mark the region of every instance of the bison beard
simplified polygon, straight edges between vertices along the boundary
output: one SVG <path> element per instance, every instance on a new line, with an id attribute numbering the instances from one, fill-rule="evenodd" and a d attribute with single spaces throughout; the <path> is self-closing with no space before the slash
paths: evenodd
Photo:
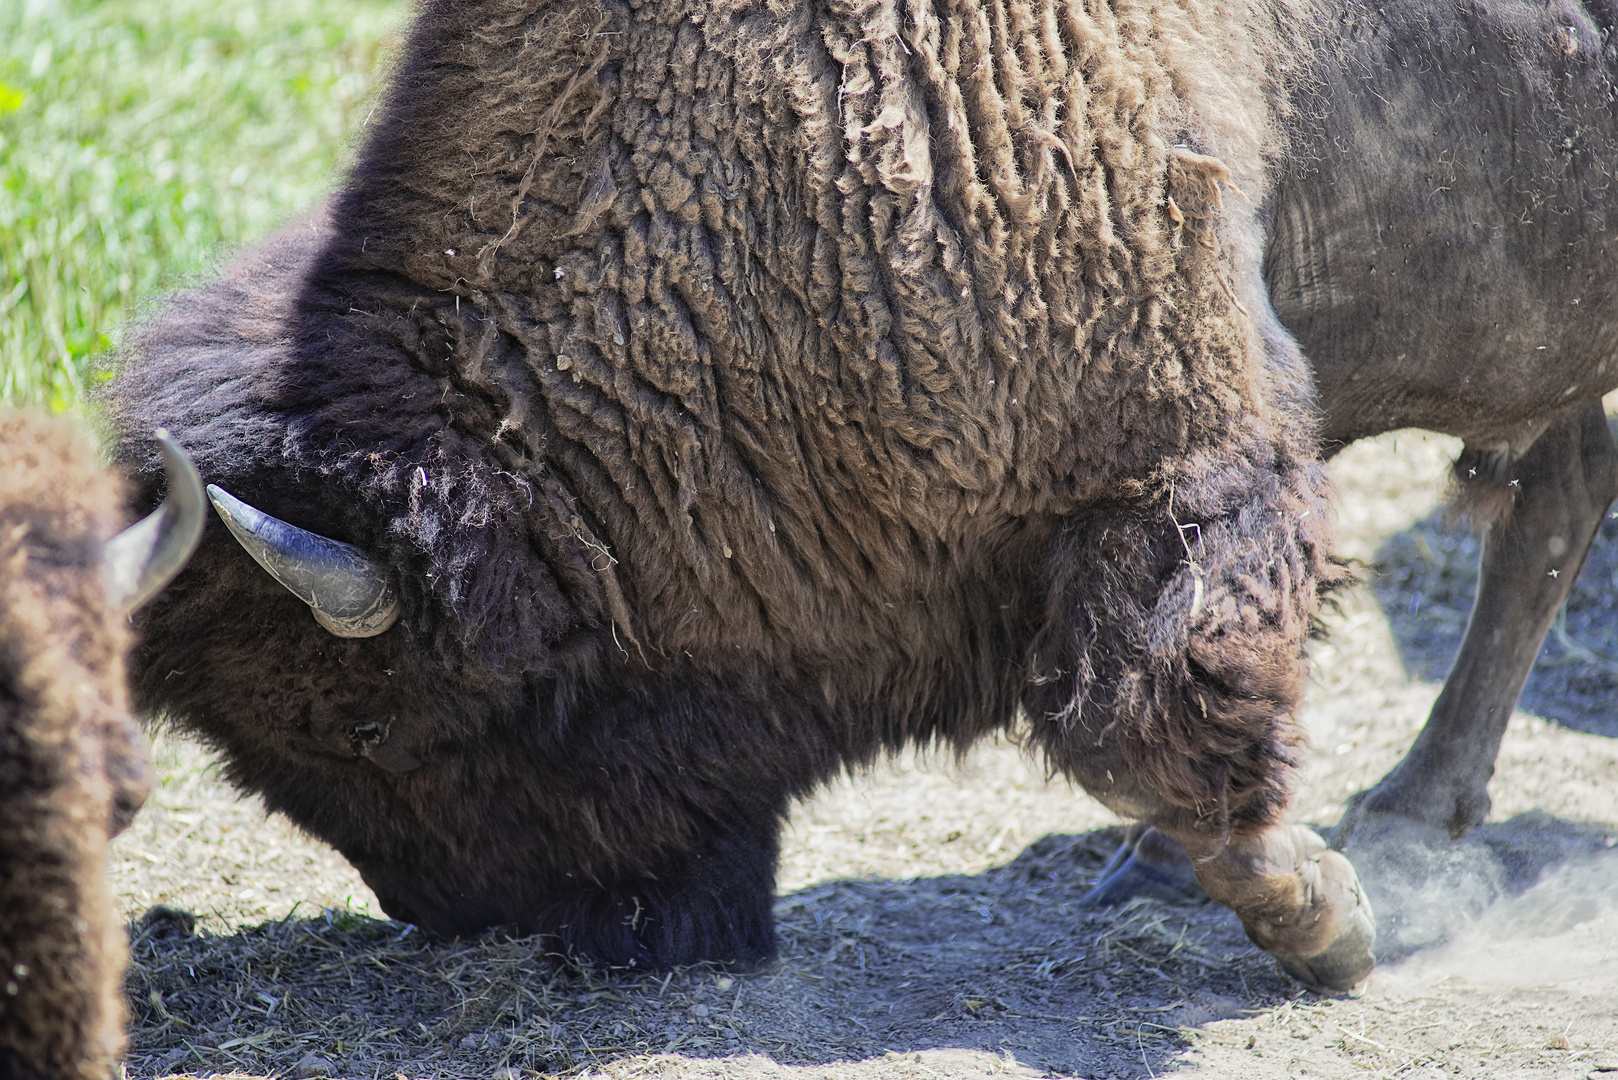
<path id="1" fill-rule="evenodd" d="M 447 934 L 497 925 L 550 935 L 561 949 L 608 962 L 756 961 L 773 953 L 770 905 L 779 826 L 790 802 L 837 772 L 918 741 L 958 747 L 1024 722 L 1055 765 L 1113 804 L 1171 831 L 1217 868 L 1247 851 L 1230 880 L 1265 881 L 1263 903 L 1227 888 L 1221 899 L 1275 922 L 1275 881 L 1303 880 L 1271 850 L 1296 749 L 1301 647 L 1317 592 L 1335 576 L 1325 558 L 1322 473 L 1312 457 L 1307 374 L 1262 293 L 1254 203 L 1264 193 L 1290 15 L 1257 3 L 947 1 L 783 4 L 440 2 L 425 5 L 374 133 L 332 205 L 160 314 L 135 338 L 108 401 L 124 433 L 167 424 L 195 455 L 207 480 L 288 523 L 357 545 L 393 569 L 404 618 L 376 638 L 332 637 L 214 522 L 191 568 L 140 622 L 136 698 L 221 749 L 231 780 L 345 852 L 393 914 Z M 1356 971 L 1293 966 L 1318 982 L 1351 983 L 1369 962 Z M 1285 841 L 1300 868 L 1324 866 L 1316 847 Z M 150 456 L 132 433 L 124 456 Z"/>

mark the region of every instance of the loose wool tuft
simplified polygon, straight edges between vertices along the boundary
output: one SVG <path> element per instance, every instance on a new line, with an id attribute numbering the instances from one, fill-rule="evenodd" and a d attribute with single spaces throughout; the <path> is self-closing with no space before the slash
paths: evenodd
<path id="1" fill-rule="evenodd" d="M 546 931 L 601 959 L 663 962 L 766 955 L 776 833 L 789 801 L 838 771 L 917 740 L 965 746 L 1025 715 L 1054 764 L 1119 805 L 1184 815 L 1214 830 L 1258 830 L 1277 819 L 1295 758 L 1302 644 L 1326 563 L 1323 476 L 1313 458 L 1308 375 L 1262 290 L 1259 223 L 1298 15 L 1260 0 L 871 0 L 864 2 L 433 0 L 425 4 L 351 177 L 327 208 L 156 316 L 136 338 L 109 398 L 122 430 L 174 429 L 210 481 L 294 524 L 360 545 L 395 568 L 406 614 L 398 629 L 366 643 L 329 638 L 214 526 L 189 571 L 145 615 L 135 674 L 139 700 L 220 746 L 233 778 L 348 854 L 395 913 L 450 931 L 497 922 Z M 388 733 L 385 752 L 344 735 L 369 717 Z M 124 454 L 156 467 L 148 445 L 129 435 Z"/>
<path id="2" fill-rule="evenodd" d="M 101 575 L 102 547 L 121 525 L 124 491 L 102 468 L 93 442 L 62 421 L 0 409 L 0 1076 L 31 1080 L 96 1080 L 114 1075 L 123 1047 L 121 981 L 127 951 L 106 875 L 107 843 L 116 823 L 145 801 L 146 769 L 142 737 L 127 712 L 123 662 L 129 636 L 123 611 L 110 603 Z"/>

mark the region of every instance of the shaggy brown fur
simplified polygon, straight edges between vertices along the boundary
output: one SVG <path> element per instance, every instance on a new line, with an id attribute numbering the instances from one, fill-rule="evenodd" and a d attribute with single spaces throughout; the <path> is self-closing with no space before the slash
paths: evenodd
<path id="1" fill-rule="evenodd" d="M 331 211 L 247 260 L 210 291 L 182 298 L 143 332 L 110 394 L 125 432 L 173 428 L 211 481 L 293 523 L 359 544 L 397 568 L 406 615 L 398 630 L 361 642 L 326 636 L 216 528 L 171 593 L 150 610 L 136 672 L 139 699 L 220 745 L 235 779 L 350 855 L 393 913 L 448 931 L 512 922 L 604 959 L 663 962 L 766 955 L 775 830 L 788 802 L 838 769 L 915 740 L 967 744 L 1026 712 L 1055 764 L 1119 805 L 1221 834 L 1259 830 L 1278 818 L 1294 758 L 1302 642 L 1325 565 L 1322 474 L 1313 460 L 1307 374 L 1262 291 L 1255 202 L 1264 198 L 1293 16 L 1249 0 L 872 0 L 801 3 L 443 1 L 425 4 L 374 133 Z"/>
<path id="2" fill-rule="evenodd" d="M 119 527 L 125 493 L 101 466 L 93 443 L 66 423 L 24 413 L 0 410 L 0 1077 L 101 1078 L 113 1075 L 123 1045 L 121 983 L 126 947 L 105 876 L 106 847 L 117 811 L 145 800 L 143 740 L 127 712 L 123 667 L 128 635 L 123 611 L 110 602 L 101 572 L 103 545 Z"/>

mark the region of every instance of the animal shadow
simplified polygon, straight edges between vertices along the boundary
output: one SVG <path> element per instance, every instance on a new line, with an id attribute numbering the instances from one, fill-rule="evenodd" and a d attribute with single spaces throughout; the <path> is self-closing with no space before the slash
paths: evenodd
<path id="1" fill-rule="evenodd" d="M 1383 542 L 1367 574 L 1390 627 L 1408 676 L 1426 681 L 1441 681 L 1447 676 L 1459 648 L 1475 594 L 1480 540 L 1463 525 L 1446 525 L 1439 510 Z M 1618 738 L 1618 520 L 1609 515 L 1604 521 L 1571 594 L 1547 637 L 1517 707 L 1571 729 Z"/>
<path id="2" fill-rule="evenodd" d="M 338 912 L 268 923 L 223 935 L 176 933 L 172 917 L 133 927 L 133 960 L 126 987 L 132 1013 L 130 1077 L 229 1072 L 310 1076 L 466 1076 L 512 1068 L 545 1075 L 665 1051 L 703 1059 L 763 1055 L 783 1064 L 820 1065 L 924 1052 L 985 1055 L 1052 1073 L 1129 1076 L 1164 1071 L 1187 1046 L 1182 1030 L 1275 1006 L 1298 992 L 1244 936 L 1234 917 L 1216 905 L 1173 909 L 1147 901 L 1103 912 L 1076 904 L 1119 839 L 1119 829 L 1080 834 L 1046 836 L 1006 865 L 975 874 L 828 881 L 782 896 L 777 903 L 780 960 L 751 972 L 701 965 L 670 972 L 581 967 L 544 953 L 539 941 L 488 935 L 474 940 L 436 941 L 403 924 Z"/>

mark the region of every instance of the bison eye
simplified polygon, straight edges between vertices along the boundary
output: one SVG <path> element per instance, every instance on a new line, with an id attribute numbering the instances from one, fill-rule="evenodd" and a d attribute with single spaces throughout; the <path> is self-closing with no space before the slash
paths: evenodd
<path id="1" fill-rule="evenodd" d="M 378 745 L 386 738 L 388 728 L 386 724 L 373 721 L 365 721 L 349 725 L 347 735 L 356 753 Z"/>

